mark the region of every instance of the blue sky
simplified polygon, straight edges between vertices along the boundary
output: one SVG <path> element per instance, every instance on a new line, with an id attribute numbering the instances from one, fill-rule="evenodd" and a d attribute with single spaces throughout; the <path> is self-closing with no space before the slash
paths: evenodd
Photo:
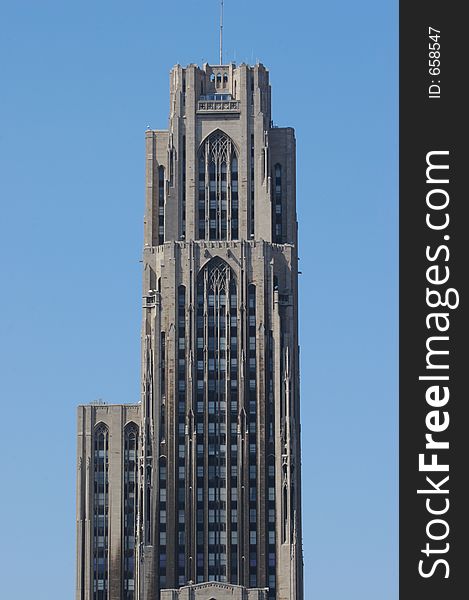
<path id="1" fill-rule="evenodd" d="M 0 255 L 1 267 L 0 320 L 2 496 L 2 598 L 60 600 L 73 597 L 75 558 L 75 406 L 100 398 L 108 402 L 133 402 L 139 399 L 140 256 L 143 225 L 145 127 L 166 128 L 168 109 L 168 73 L 173 64 L 218 62 L 218 0 L 199 2 L 115 1 L 0 0 L 0 53 L 2 57 L 0 100 Z M 271 71 L 274 123 L 296 127 L 300 245 L 304 542 L 306 600 L 395 600 L 397 594 L 397 2 L 331 0 L 327 2 L 225 0 L 225 57 L 229 60 L 264 63 Z"/>

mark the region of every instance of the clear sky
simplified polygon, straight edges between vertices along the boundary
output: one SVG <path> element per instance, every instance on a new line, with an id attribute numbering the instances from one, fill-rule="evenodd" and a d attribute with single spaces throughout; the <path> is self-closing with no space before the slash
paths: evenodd
<path id="1" fill-rule="evenodd" d="M 74 597 L 75 543 L 75 406 L 100 398 L 112 404 L 139 400 L 140 255 L 142 244 L 144 193 L 144 134 L 146 127 L 167 127 L 169 69 L 176 63 L 218 62 L 218 1 L 82 0 L 0 0 L 0 239 L 1 486 L 1 597 L 17 600 L 65 600 Z M 298 213 L 300 226 L 303 485 L 305 576 L 305 600 L 396 600 L 397 594 L 397 4 L 396 0 L 330 0 L 326 2 L 263 0 L 225 0 L 225 58 L 239 62 L 263 62 L 271 71 L 274 123 L 297 129 Z"/>

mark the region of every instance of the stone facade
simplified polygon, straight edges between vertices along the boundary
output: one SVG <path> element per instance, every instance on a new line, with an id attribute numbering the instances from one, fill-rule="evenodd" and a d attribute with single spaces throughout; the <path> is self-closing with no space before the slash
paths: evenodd
<path id="1" fill-rule="evenodd" d="M 217 582 L 208 582 L 206 583 L 184 586 L 176 590 L 163 590 L 161 593 L 161 600 L 267 600 L 268 596 L 268 589 L 248 589 L 244 587 L 230 584 L 225 584 Z"/>
<path id="2" fill-rule="evenodd" d="M 77 455 L 78 459 L 77 482 L 77 599 L 95 599 L 99 591 L 104 598 L 124 599 L 123 588 L 135 588 L 134 568 L 128 569 L 128 563 L 134 561 L 135 549 L 132 540 L 135 536 L 138 444 L 141 415 L 141 405 L 115 405 L 94 404 L 78 407 L 78 434 Z M 128 443 L 133 440 L 133 449 Z"/>
<path id="3" fill-rule="evenodd" d="M 142 383 L 138 445 L 139 456 L 137 505 L 135 513 L 135 589 L 129 590 L 118 570 L 112 570 L 121 547 L 110 537 L 109 566 L 111 576 L 101 594 L 80 584 L 76 600 L 225 600 L 303 600 L 302 570 L 297 271 L 297 230 L 295 196 L 295 141 L 293 129 L 274 127 L 271 120 L 269 74 L 263 65 L 241 65 L 173 67 L 170 78 L 170 114 L 168 130 L 146 132 L 146 197 L 143 262 Z M 78 557 L 80 577 L 91 568 L 89 549 Z M 111 457 L 122 465 L 122 450 Z M 96 408 L 80 407 L 84 415 Z"/>

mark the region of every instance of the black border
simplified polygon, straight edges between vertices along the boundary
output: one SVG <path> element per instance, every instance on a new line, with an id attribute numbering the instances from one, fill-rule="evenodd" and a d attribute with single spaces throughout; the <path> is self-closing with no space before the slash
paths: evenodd
<path id="1" fill-rule="evenodd" d="M 400 332 L 400 563 L 400 600 L 459 600 L 468 594 L 469 568 L 469 499 L 466 491 L 469 487 L 469 372 L 467 295 L 469 227 L 466 223 L 469 183 L 467 157 L 469 103 L 464 90 L 468 88 L 469 26 L 463 19 L 464 3 L 431 1 L 400 2 Z M 433 542 L 435 548 L 449 543 L 449 552 L 428 558 L 421 551 L 427 542 L 426 525 L 433 518 L 425 508 L 426 495 L 418 495 L 416 490 L 431 487 L 424 481 L 427 474 L 419 472 L 418 455 L 425 451 L 426 415 L 431 408 L 424 397 L 429 382 L 418 381 L 419 375 L 426 375 L 426 340 L 432 333 L 426 328 L 425 317 L 431 311 L 426 304 L 426 270 L 431 264 L 425 256 L 426 247 L 436 248 L 446 243 L 450 251 L 449 261 L 439 260 L 441 266 L 448 265 L 450 270 L 449 286 L 459 290 L 460 307 L 448 311 L 450 320 L 448 350 L 450 399 L 446 407 L 450 418 L 449 428 L 434 439 L 449 440 L 449 449 L 438 452 L 440 462 L 447 462 L 450 467 L 449 473 L 433 473 L 435 482 L 449 474 L 449 495 L 434 495 L 435 503 L 448 496 L 450 503 L 448 512 L 441 516 L 449 525 L 448 537 L 440 542 Z M 449 211 L 450 223 L 446 231 L 433 231 L 426 226 L 426 195 L 430 188 L 426 180 L 426 154 L 435 150 L 448 150 L 449 170 L 449 184 L 443 186 L 450 195 Z M 429 73 L 429 26 L 441 31 L 441 73 L 433 78 Z M 449 566 L 449 577 L 445 579 L 446 567 L 439 565 L 431 577 L 425 578 L 418 573 L 419 561 L 424 558 L 426 571 L 437 558 L 447 559 Z M 429 98 L 428 89 L 432 79 L 441 81 L 441 98 Z M 445 233 L 451 237 L 449 241 L 442 240 Z M 440 376 L 444 371 L 433 371 Z"/>

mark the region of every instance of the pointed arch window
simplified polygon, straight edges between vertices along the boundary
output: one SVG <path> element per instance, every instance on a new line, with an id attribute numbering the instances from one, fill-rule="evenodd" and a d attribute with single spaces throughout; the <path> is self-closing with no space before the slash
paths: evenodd
<path id="1" fill-rule="evenodd" d="M 197 339 L 204 341 L 197 349 L 197 410 L 196 417 L 197 439 L 197 491 L 197 581 L 203 581 L 207 573 L 210 580 L 227 581 L 229 576 L 237 579 L 237 571 L 227 572 L 227 557 L 231 551 L 231 560 L 237 563 L 237 546 L 230 545 L 233 516 L 229 514 L 230 507 L 236 514 L 236 505 L 227 504 L 232 487 L 237 489 L 237 449 L 238 389 L 238 304 L 235 274 L 227 263 L 219 259 L 213 259 L 199 273 L 197 284 Z M 205 552 L 208 547 L 208 562 Z"/>
<path id="2" fill-rule="evenodd" d="M 199 239 L 226 240 L 238 239 L 239 230 L 238 219 L 238 160 L 233 141 L 227 135 L 220 131 L 215 131 L 202 144 L 199 156 L 199 188 L 198 207 Z"/>
<path id="3" fill-rule="evenodd" d="M 135 596 L 135 548 L 136 518 L 137 510 L 136 506 L 137 496 L 137 471 L 138 467 L 137 458 L 138 428 L 136 424 L 132 422 L 125 427 L 124 434 L 124 456 L 123 464 L 124 468 L 123 493 L 124 504 L 123 537 L 123 600 L 134 600 Z"/>
<path id="4" fill-rule="evenodd" d="M 109 524 L 108 520 L 109 498 L 109 483 L 108 479 L 109 459 L 109 430 L 104 424 L 100 424 L 95 427 L 93 445 L 93 600 L 107 600 L 108 594 L 109 573 L 108 568 L 109 544 Z"/>

